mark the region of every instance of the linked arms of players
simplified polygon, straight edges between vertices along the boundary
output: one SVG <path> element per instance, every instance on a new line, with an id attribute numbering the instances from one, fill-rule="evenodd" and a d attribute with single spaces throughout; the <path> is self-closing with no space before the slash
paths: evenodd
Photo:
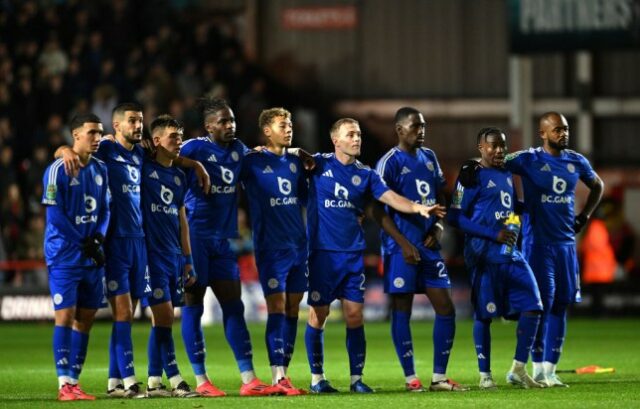
<path id="1" fill-rule="evenodd" d="M 400 212 L 410 214 L 419 214 L 428 219 L 431 215 L 441 218 L 446 215 L 446 208 L 439 204 L 428 206 L 413 202 L 403 196 L 399 195 L 392 190 L 388 190 L 378 198 L 379 201 L 390 206 Z"/>

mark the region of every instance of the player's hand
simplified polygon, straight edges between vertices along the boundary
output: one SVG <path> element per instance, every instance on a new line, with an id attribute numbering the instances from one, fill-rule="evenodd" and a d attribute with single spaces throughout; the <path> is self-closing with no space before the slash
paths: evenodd
<path id="1" fill-rule="evenodd" d="M 587 223 L 589 219 L 585 214 L 581 213 L 579 215 L 575 216 L 574 223 L 574 230 L 575 234 L 579 234 L 584 227 Z"/>
<path id="2" fill-rule="evenodd" d="M 468 188 L 476 186 L 478 184 L 477 175 L 477 171 L 481 166 L 479 162 L 475 160 L 466 160 L 462 165 L 460 169 L 458 180 L 462 186 Z"/>
<path id="3" fill-rule="evenodd" d="M 400 244 L 404 261 L 408 264 L 417 265 L 421 259 L 419 251 L 414 245 L 407 241 Z"/>
<path id="4" fill-rule="evenodd" d="M 252 151 L 253 150 L 257 152 L 261 152 L 267 150 L 266 146 L 262 145 L 258 145 L 258 146 L 253 147 Z"/>
<path id="5" fill-rule="evenodd" d="M 435 249 L 441 241 L 443 233 L 443 228 L 439 227 L 435 224 L 430 228 L 424 241 L 424 246 L 431 249 Z"/>
<path id="6" fill-rule="evenodd" d="M 84 256 L 92 260 L 95 266 L 100 267 L 104 266 L 105 262 L 105 256 L 102 247 L 104 241 L 104 237 L 101 233 L 97 233 L 92 236 L 86 237 L 81 244 L 82 251 Z"/>
<path id="7" fill-rule="evenodd" d="M 300 148 L 299 153 L 299 157 L 302 163 L 305 170 L 310 171 L 314 169 L 316 165 L 316 164 L 315 160 L 311 154 Z"/>
<path id="8" fill-rule="evenodd" d="M 500 243 L 510 245 L 508 246 L 513 246 L 516 244 L 518 235 L 517 233 L 511 230 L 506 229 L 502 229 L 498 234 L 496 241 Z"/>
<path id="9" fill-rule="evenodd" d="M 151 138 L 143 138 L 140 143 L 140 145 L 143 149 L 149 153 L 151 157 L 155 157 L 155 155 L 157 150 Z"/>
<path id="10" fill-rule="evenodd" d="M 195 174 L 199 185 L 201 187 L 205 194 L 209 194 L 211 186 L 210 177 L 204 166 L 200 162 L 196 161 L 194 167 Z"/>
<path id="11" fill-rule="evenodd" d="M 428 206 L 416 203 L 414 206 L 414 212 L 419 214 L 428 219 L 431 216 L 435 216 L 439 218 L 443 218 L 446 214 L 446 209 L 444 206 L 437 204 L 432 206 Z"/>
<path id="12" fill-rule="evenodd" d="M 197 274 L 192 264 L 186 264 L 184 268 L 183 276 L 184 278 L 183 282 L 185 287 L 191 287 L 197 280 Z"/>
<path id="13" fill-rule="evenodd" d="M 101 136 L 101 141 L 103 140 L 107 140 L 112 142 L 116 142 L 116 139 L 114 135 L 110 134 L 105 134 Z"/>
<path id="14" fill-rule="evenodd" d="M 78 154 L 69 147 L 63 147 L 60 152 L 62 154 L 62 158 L 65 172 L 68 176 L 77 177 L 80 168 L 84 166 L 81 162 Z"/>

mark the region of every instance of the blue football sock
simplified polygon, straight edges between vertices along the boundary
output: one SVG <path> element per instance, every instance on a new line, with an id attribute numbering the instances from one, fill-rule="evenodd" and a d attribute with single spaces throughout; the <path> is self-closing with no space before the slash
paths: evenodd
<path id="1" fill-rule="evenodd" d="M 527 315 L 526 313 L 522 313 L 518 321 L 517 330 L 517 336 L 516 349 L 514 359 L 518 361 L 526 363 L 530 354 L 536 333 L 539 325 L 540 317 L 539 315 Z"/>
<path id="2" fill-rule="evenodd" d="M 71 344 L 72 330 L 70 327 L 56 326 L 55 325 L 53 335 L 53 350 L 54 360 L 56 367 L 57 376 L 69 376 L 70 374 L 69 365 Z"/>
<path id="3" fill-rule="evenodd" d="M 350 370 L 350 376 L 358 375 L 362 375 L 364 368 L 366 356 L 366 344 L 364 326 L 362 326 L 355 328 L 346 328 L 346 346 L 349 358 Z"/>
<path id="4" fill-rule="evenodd" d="M 120 379 L 122 378 L 118 367 L 118 363 L 116 351 L 116 329 L 115 322 L 113 322 L 109 346 L 109 364 L 108 377 L 111 378 Z"/>
<path id="5" fill-rule="evenodd" d="M 491 329 L 490 331 L 491 320 L 475 320 L 473 328 L 473 336 L 478 362 L 479 371 L 487 373 L 491 372 Z"/>
<path id="6" fill-rule="evenodd" d="M 147 350 L 148 354 L 148 376 L 161 377 L 162 375 L 162 365 L 161 348 L 158 337 L 157 331 L 157 327 L 151 327 L 149 337 Z"/>
<path id="7" fill-rule="evenodd" d="M 155 329 L 156 337 L 160 350 L 162 365 L 168 379 L 180 373 L 175 356 L 175 347 L 172 335 L 172 327 L 165 327 L 157 326 Z"/>
<path id="8" fill-rule="evenodd" d="M 285 314 L 273 313 L 268 315 L 265 333 L 265 339 L 269 360 L 271 366 L 284 366 L 284 332 Z"/>
<path id="9" fill-rule="evenodd" d="M 545 343 L 545 339 L 548 325 L 548 320 L 549 314 L 546 312 L 542 314 L 535 337 L 531 352 L 531 358 L 532 362 L 542 363 L 544 358 Z"/>
<path id="10" fill-rule="evenodd" d="M 297 336 L 298 324 L 298 316 L 292 317 L 287 316 L 285 320 L 284 331 L 283 330 L 284 338 L 284 366 L 288 367 L 292 358 L 295 346 Z"/>
<path id="11" fill-rule="evenodd" d="M 307 323 L 305 335 L 305 342 L 310 370 L 311 374 L 323 374 L 324 372 L 323 368 L 324 354 L 324 330 L 313 328 Z"/>
<path id="12" fill-rule="evenodd" d="M 565 305 L 559 308 L 554 306 L 549 315 L 548 321 L 548 325 L 545 340 L 545 344 L 546 346 L 544 354 L 544 361 L 550 362 L 554 364 L 558 363 L 566 335 L 566 320 L 567 310 Z"/>
<path id="13" fill-rule="evenodd" d="M 223 313 L 223 322 L 226 338 L 235 356 L 239 370 L 242 372 L 253 370 L 252 353 L 252 349 L 250 337 L 244 317 L 244 305 L 241 300 L 236 300 L 221 304 L 221 308 Z"/>
<path id="14" fill-rule="evenodd" d="M 71 378 L 75 379 L 79 379 L 80 374 L 85 361 L 88 347 L 89 335 L 72 329 L 71 339 L 70 358 L 69 365 Z"/>
<path id="15" fill-rule="evenodd" d="M 434 358 L 433 363 L 433 372 L 439 374 L 446 374 L 450 354 L 455 336 L 455 315 L 440 315 L 436 314 L 433 331 Z"/>
<path id="16" fill-rule="evenodd" d="M 126 321 L 116 321 L 115 324 L 116 352 L 119 370 L 123 378 L 134 376 L 135 374 L 133 351 L 131 332 L 131 323 Z"/>
<path id="17" fill-rule="evenodd" d="M 391 335 L 397 355 L 404 372 L 404 376 L 410 376 L 415 374 L 415 370 L 413 354 L 413 347 L 411 330 L 410 325 L 410 313 L 396 310 L 392 310 L 391 321 Z"/>
<path id="18" fill-rule="evenodd" d="M 204 305 L 200 304 L 199 305 L 187 306 L 182 307 L 181 331 L 186 351 L 193 370 L 195 375 L 206 375 L 205 362 L 206 355 L 205 350 L 205 340 L 201 325 L 201 319 L 204 309 Z"/>

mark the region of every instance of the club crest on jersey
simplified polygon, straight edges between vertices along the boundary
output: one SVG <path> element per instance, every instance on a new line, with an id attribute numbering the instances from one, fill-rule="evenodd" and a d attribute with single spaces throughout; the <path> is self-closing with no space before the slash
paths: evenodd
<path id="1" fill-rule="evenodd" d="M 178 176 L 174 176 L 174 182 L 177 186 L 181 186 L 181 181 L 179 177 Z"/>
<path id="2" fill-rule="evenodd" d="M 235 151 L 234 150 L 231 154 L 231 156 L 232 160 L 237 162 L 239 159 L 239 154 Z"/>
<path id="3" fill-rule="evenodd" d="M 570 173 L 574 173 L 575 171 L 575 166 L 573 164 L 569 163 L 568 165 L 567 163 L 567 169 Z"/>
<path id="4" fill-rule="evenodd" d="M 500 191 L 500 196 L 502 205 L 506 208 L 511 209 L 512 203 L 511 196 L 508 192 Z"/>
<path id="5" fill-rule="evenodd" d="M 290 163 L 289 168 L 292 173 L 297 173 L 297 167 L 295 163 Z"/>
<path id="6" fill-rule="evenodd" d="M 349 191 L 343 186 L 336 182 L 335 185 L 334 192 L 334 196 L 339 199 L 349 200 Z"/>
<path id="7" fill-rule="evenodd" d="M 168 205 L 172 203 L 173 196 L 173 192 L 168 188 L 163 185 L 161 185 L 161 190 L 160 195 L 161 199 L 164 203 Z"/>
<path id="8" fill-rule="evenodd" d="M 102 186 L 103 182 L 103 179 L 101 175 L 96 175 L 94 179 L 97 186 Z"/>
<path id="9" fill-rule="evenodd" d="M 361 183 L 361 179 L 358 175 L 354 175 L 351 180 L 351 183 L 355 186 L 359 186 Z"/>
<path id="10" fill-rule="evenodd" d="M 426 166 L 429 171 L 434 171 L 434 166 L 433 162 L 429 161 L 430 162 L 427 162 Z"/>
<path id="11" fill-rule="evenodd" d="M 127 165 L 126 165 L 129 175 L 130 180 L 134 183 L 138 183 L 139 181 L 139 172 L 137 168 L 133 166 Z"/>
<path id="12" fill-rule="evenodd" d="M 229 169 L 222 166 L 220 166 L 221 173 L 221 177 L 224 182 L 228 184 L 232 184 L 234 178 L 234 174 L 232 170 Z"/>
<path id="13" fill-rule="evenodd" d="M 289 195 L 290 194 L 292 189 L 292 185 L 290 181 L 286 178 L 282 178 L 278 176 L 277 178 L 279 191 L 283 194 L 285 195 Z"/>

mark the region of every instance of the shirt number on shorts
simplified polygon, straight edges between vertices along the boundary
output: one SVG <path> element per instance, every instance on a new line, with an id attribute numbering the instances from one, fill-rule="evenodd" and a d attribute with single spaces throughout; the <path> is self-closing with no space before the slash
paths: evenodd
<path id="1" fill-rule="evenodd" d="M 366 278 L 364 273 L 362 273 L 361 276 L 362 282 L 361 280 L 360 287 L 359 289 L 362 291 L 365 291 L 365 280 Z"/>
<path id="2" fill-rule="evenodd" d="M 438 269 L 438 277 L 441 278 L 448 278 L 445 264 L 442 262 L 438 262 L 437 261 L 436 266 Z"/>

